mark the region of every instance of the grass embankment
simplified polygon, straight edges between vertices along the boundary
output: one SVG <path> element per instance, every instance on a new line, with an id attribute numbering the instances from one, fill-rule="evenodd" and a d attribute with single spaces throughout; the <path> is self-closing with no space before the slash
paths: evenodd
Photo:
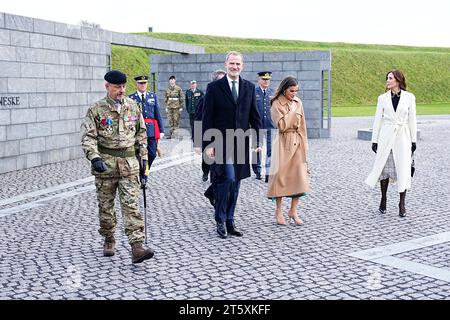
<path id="1" fill-rule="evenodd" d="M 402 69 L 406 74 L 408 89 L 415 94 L 418 105 L 418 114 L 449 113 L 450 91 L 450 48 L 415 47 L 401 46 L 314 42 L 286 40 L 238 38 L 171 33 L 140 33 L 152 37 L 176 41 L 203 46 L 207 53 L 223 53 L 233 49 L 243 52 L 325 50 L 332 50 L 332 110 L 333 116 L 366 115 L 373 114 L 376 102 L 377 96 L 384 91 L 385 77 L 385 72 L 393 68 Z M 113 46 L 112 53 L 113 67 L 125 71 L 129 77 L 142 73 L 148 74 L 150 68 L 148 54 L 165 53 L 153 50 L 125 47 Z M 135 90 L 134 84 L 131 80 L 127 91 L 131 92 Z"/>
<path id="2" fill-rule="evenodd" d="M 363 105 L 359 105 L 355 106 L 341 106 L 332 108 L 331 113 L 333 117 L 339 117 L 362 116 L 374 116 L 376 109 L 375 105 L 371 106 Z M 433 104 L 417 104 L 416 109 L 417 115 L 431 115 L 446 114 L 450 114 L 450 103 L 437 103 Z"/>

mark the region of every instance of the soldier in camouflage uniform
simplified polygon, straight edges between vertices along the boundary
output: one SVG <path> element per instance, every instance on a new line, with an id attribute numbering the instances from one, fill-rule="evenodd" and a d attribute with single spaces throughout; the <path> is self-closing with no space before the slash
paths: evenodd
<path id="1" fill-rule="evenodd" d="M 176 85 L 176 78 L 172 75 L 169 79 L 169 86 L 165 93 L 165 99 L 166 111 L 170 129 L 170 139 L 175 135 L 175 131 L 179 128 L 180 116 L 184 99 L 184 95 L 183 91 L 180 87 Z"/>
<path id="2" fill-rule="evenodd" d="M 139 108 L 135 101 L 125 96 L 126 80 L 126 75 L 119 71 L 113 70 L 105 74 L 107 96 L 95 103 L 89 108 L 81 126 L 82 137 L 81 144 L 86 157 L 92 164 L 92 173 L 95 177 L 95 182 L 99 210 L 100 234 L 105 237 L 103 256 L 113 256 L 115 252 L 115 242 L 116 216 L 114 208 L 114 202 L 117 189 L 119 194 L 125 228 L 125 232 L 132 247 L 132 263 L 139 263 L 154 256 L 154 250 L 141 246 L 145 238 L 143 220 L 139 210 L 139 176 L 141 176 L 141 183 L 146 183 L 145 169 L 147 162 L 146 126 Z M 140 160 L 135 156 L 139 153 Z"/>

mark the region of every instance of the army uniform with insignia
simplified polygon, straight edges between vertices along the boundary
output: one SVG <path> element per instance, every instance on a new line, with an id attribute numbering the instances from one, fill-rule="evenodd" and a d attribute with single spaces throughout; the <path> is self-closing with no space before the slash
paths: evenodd
<path id="1" fill-rule="evenodd" d="M 114 202 L 117 189 L 118 191 L 122 210 L 125 232 L 132 247 L 132 262 L 136 264 L 152 257 L 154 253 L 152 249 L 143 249 L 142 244 L 145 239 L 143 220 L 139 210 L 139 197 L 140 193 L 139 182 L 140 166 L 137 155 L 145 162 L 147 161 L 147 144 L 145 124 L 140 110 L 135 101 L 125 96 L 119 100 L 112 99 L 108 90 L 107 96 L 90 106 L 81 126 L 82 137 L 81 145 L 86 157 L 92 164 L 92 173 L 95 177 L 95 183 L 99 210 L 100 234 L 105 237 L 104 252 L 105 257 L 115 255 L 115 240 L 114 235 L 116 228 L 116 216 L 114 208 Z M 113 69 L 104 76 L 108 86 L 115 86 L 116 90 L 121 90 L 125 91 L 126 75 Z"/>
<path id="2" fill-rule="evenodd" d="M 157 153 L 159 139 L 164 136 L 164 125 L 162 119 L 157 97 L 155 93 L 151 92 L 140 92 L 139 90 L 129 95 L 130 98 L 136 101 L 142 112 L 142 113 L 146 127 L 147 137 L 148 161 L 149 168 L 151 167 L 152 163 L 156 157 Z M 148 83 L 148 76 L 138 76 L 133 79 L 138 83 Z"/>
<path id="3" fill-rule="evenodd" d="M 198 107 L 199 101 L 204 95 L 204 93 L 200 90 L 196 88 L 194 92 L 191 87 L 191 89 L 186 90 L 185 95 L 186 111 L 188 112 L 190 121 L 191 132 L 193 132 L 195 117 Z M 196 84 L 196 80 L 192 80 L 190 85 Z"/>
<path id="4" fill-rule="evenodd" d="M 170 84 L 165 93 L 165 101 L 167 116 L 169 124 L 170 130 L 170 137 L 173 137 L 175 135 L 175 131 L 179 128 L 180 117 L 184 98 L 183 90 L 176 84 L 172 86 Z M 172 75 L 169 79 L 176 79 Z"/>
<path id="5" fill-rule="evenodd" d="M 260 85 L 257 85 L 255 89 L 257 106 L 259 112 L 261 116 L 263 126 L 262 127 L 264 135 L 261 140 L 266 142 L 265 172 L 266 182 L 268 182 L 268 176 L 270 165 L 272 142 L 276 131 L 276 127 L 273 122 L 271 118 L 271 110 L 270 99 L 272 99 L 274 95 L 274 90 L 269 87 L 267 89 L 263 89 Z M 253 156 L 256 157 L 256 163 L 252 163 L 252 168 L 255 174 L 257 179 L 261 179 L 261 153 L 254 153 Z M 271 80 L 271 72 L 267 71 L 259 72 L 258 75 L 261 80 Z"/>

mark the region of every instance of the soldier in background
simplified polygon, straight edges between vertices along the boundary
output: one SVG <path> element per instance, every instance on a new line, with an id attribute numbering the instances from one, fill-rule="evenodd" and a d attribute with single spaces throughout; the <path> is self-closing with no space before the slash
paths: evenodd
<path id="1" fill-rule="evenodd" d="M 132 263 L 139 263 L 154 256 L 154 251 L 149 248 L 144 248 L 142 244 L 145 239 L 143 219 L 139 211 L 139 174 L 142 183 L 146 183 L 145 168 L 147 164 L 147 144 L 145 124 L 140 110 L 135 101 L 125 96 L 126 84 L 126 75 L 119 71 L 113 70 L 105 74 L 107 96 L 90 106 L 81 126 L 81 146 L 87 158 L 92 164 L 92 173 L 95 177 L 95 183 L 99 210 L 100 234 L 105 237 L 103 252 L 104 256 L 113 256 L 115 252 L 115 244 L 116 216 L 114 208 L 115 195 L 118 189 L 125 228 L 125 233 L 132 248 Z M 136 152 L 139 152 L 140 162 L 136 156 Z"/>
<path id="2" fill-rule="evenodd" d="M 142 75 L 133 78 L 136 82 L 137 91 L 129 95 L 129 97 L 137 102 L 140 107 L 146 126 L 147 136 L 148 162 L 149 170 L 157 154 L 158 143 L 159 139 L 164 137 L 164 126 L 161 115 L 156 94 L 153 92 L 147 92 L 148 76 Z"/>
<path id="3" fill-rule="evenodd" d="M 204 93 L 199 89 L 197 89 L 197 84 L 196 80 L 192 80 L 190 83 L 190 89 L 186 90 L 185 94 L 186 110 L 188 112 L 189 116 L 191 132 L 193 132 L 195 116 L 198 108 L 199 101 L 204 95 Z"/>
<path id="4" fill-rule="evenodd" d="M 184 97 L 183 91 L 180 87 L 176 85 L 176 79 L 173 74 L 169 79 L 169 86 L 165 93 L 165 97 L 166 111 L 170 129 L 170 136 L 167 138 L 171 138 L 175 136 L 175 131 L 179 128 L 180 116 L 182 108 Z"/>
<path id="5" fill-rule="evenodd" d="M 270 100 L 274 95 L 274 91 L 270 87 L 271 71 L 264 71 L 262 72 L 258 72 L 259 79 L 258 80 L 258 84 L 255 89 L 257 106 L 262 120 L 264 136 L 262 142 L 266 144 L 265 171 L 265 182 L 268 183 L 271 154 L 272 142 L 275 132 L 275 126 L 271 118 L 271 110 Z M 261 180 L 261 153 L 253 152 L 253 157 L 256 157 L 256 163 L 252 162 L 252 169 L 256 175 L 256 179 Z"/>

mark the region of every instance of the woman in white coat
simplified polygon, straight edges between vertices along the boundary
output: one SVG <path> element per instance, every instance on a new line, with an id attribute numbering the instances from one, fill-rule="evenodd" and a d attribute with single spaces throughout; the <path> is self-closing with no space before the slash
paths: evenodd
<path id="1" fill-rule="evenodd" d="M 399 217 L 406 217 L 405 198 L 406 192 L 411 186 L 411 157 L 416 148 L 417 130 L 415 96 L 406 90 L 406 81 L 402 72 L 398 70 L 392 70 L 386 74 L 386 92 L 378 97 L 377 108 L 373 125 L 372 140 L 372 149 L 376 154 L 375 162 L 371 171 L 365 182 L 373 188 L 380 181 L 382 195 L 379 210 L 380 213 L 386 213 L 386 197 L 389 181 L 397 184 L 398 191 L 400 195 L 399 208 Z"/>

